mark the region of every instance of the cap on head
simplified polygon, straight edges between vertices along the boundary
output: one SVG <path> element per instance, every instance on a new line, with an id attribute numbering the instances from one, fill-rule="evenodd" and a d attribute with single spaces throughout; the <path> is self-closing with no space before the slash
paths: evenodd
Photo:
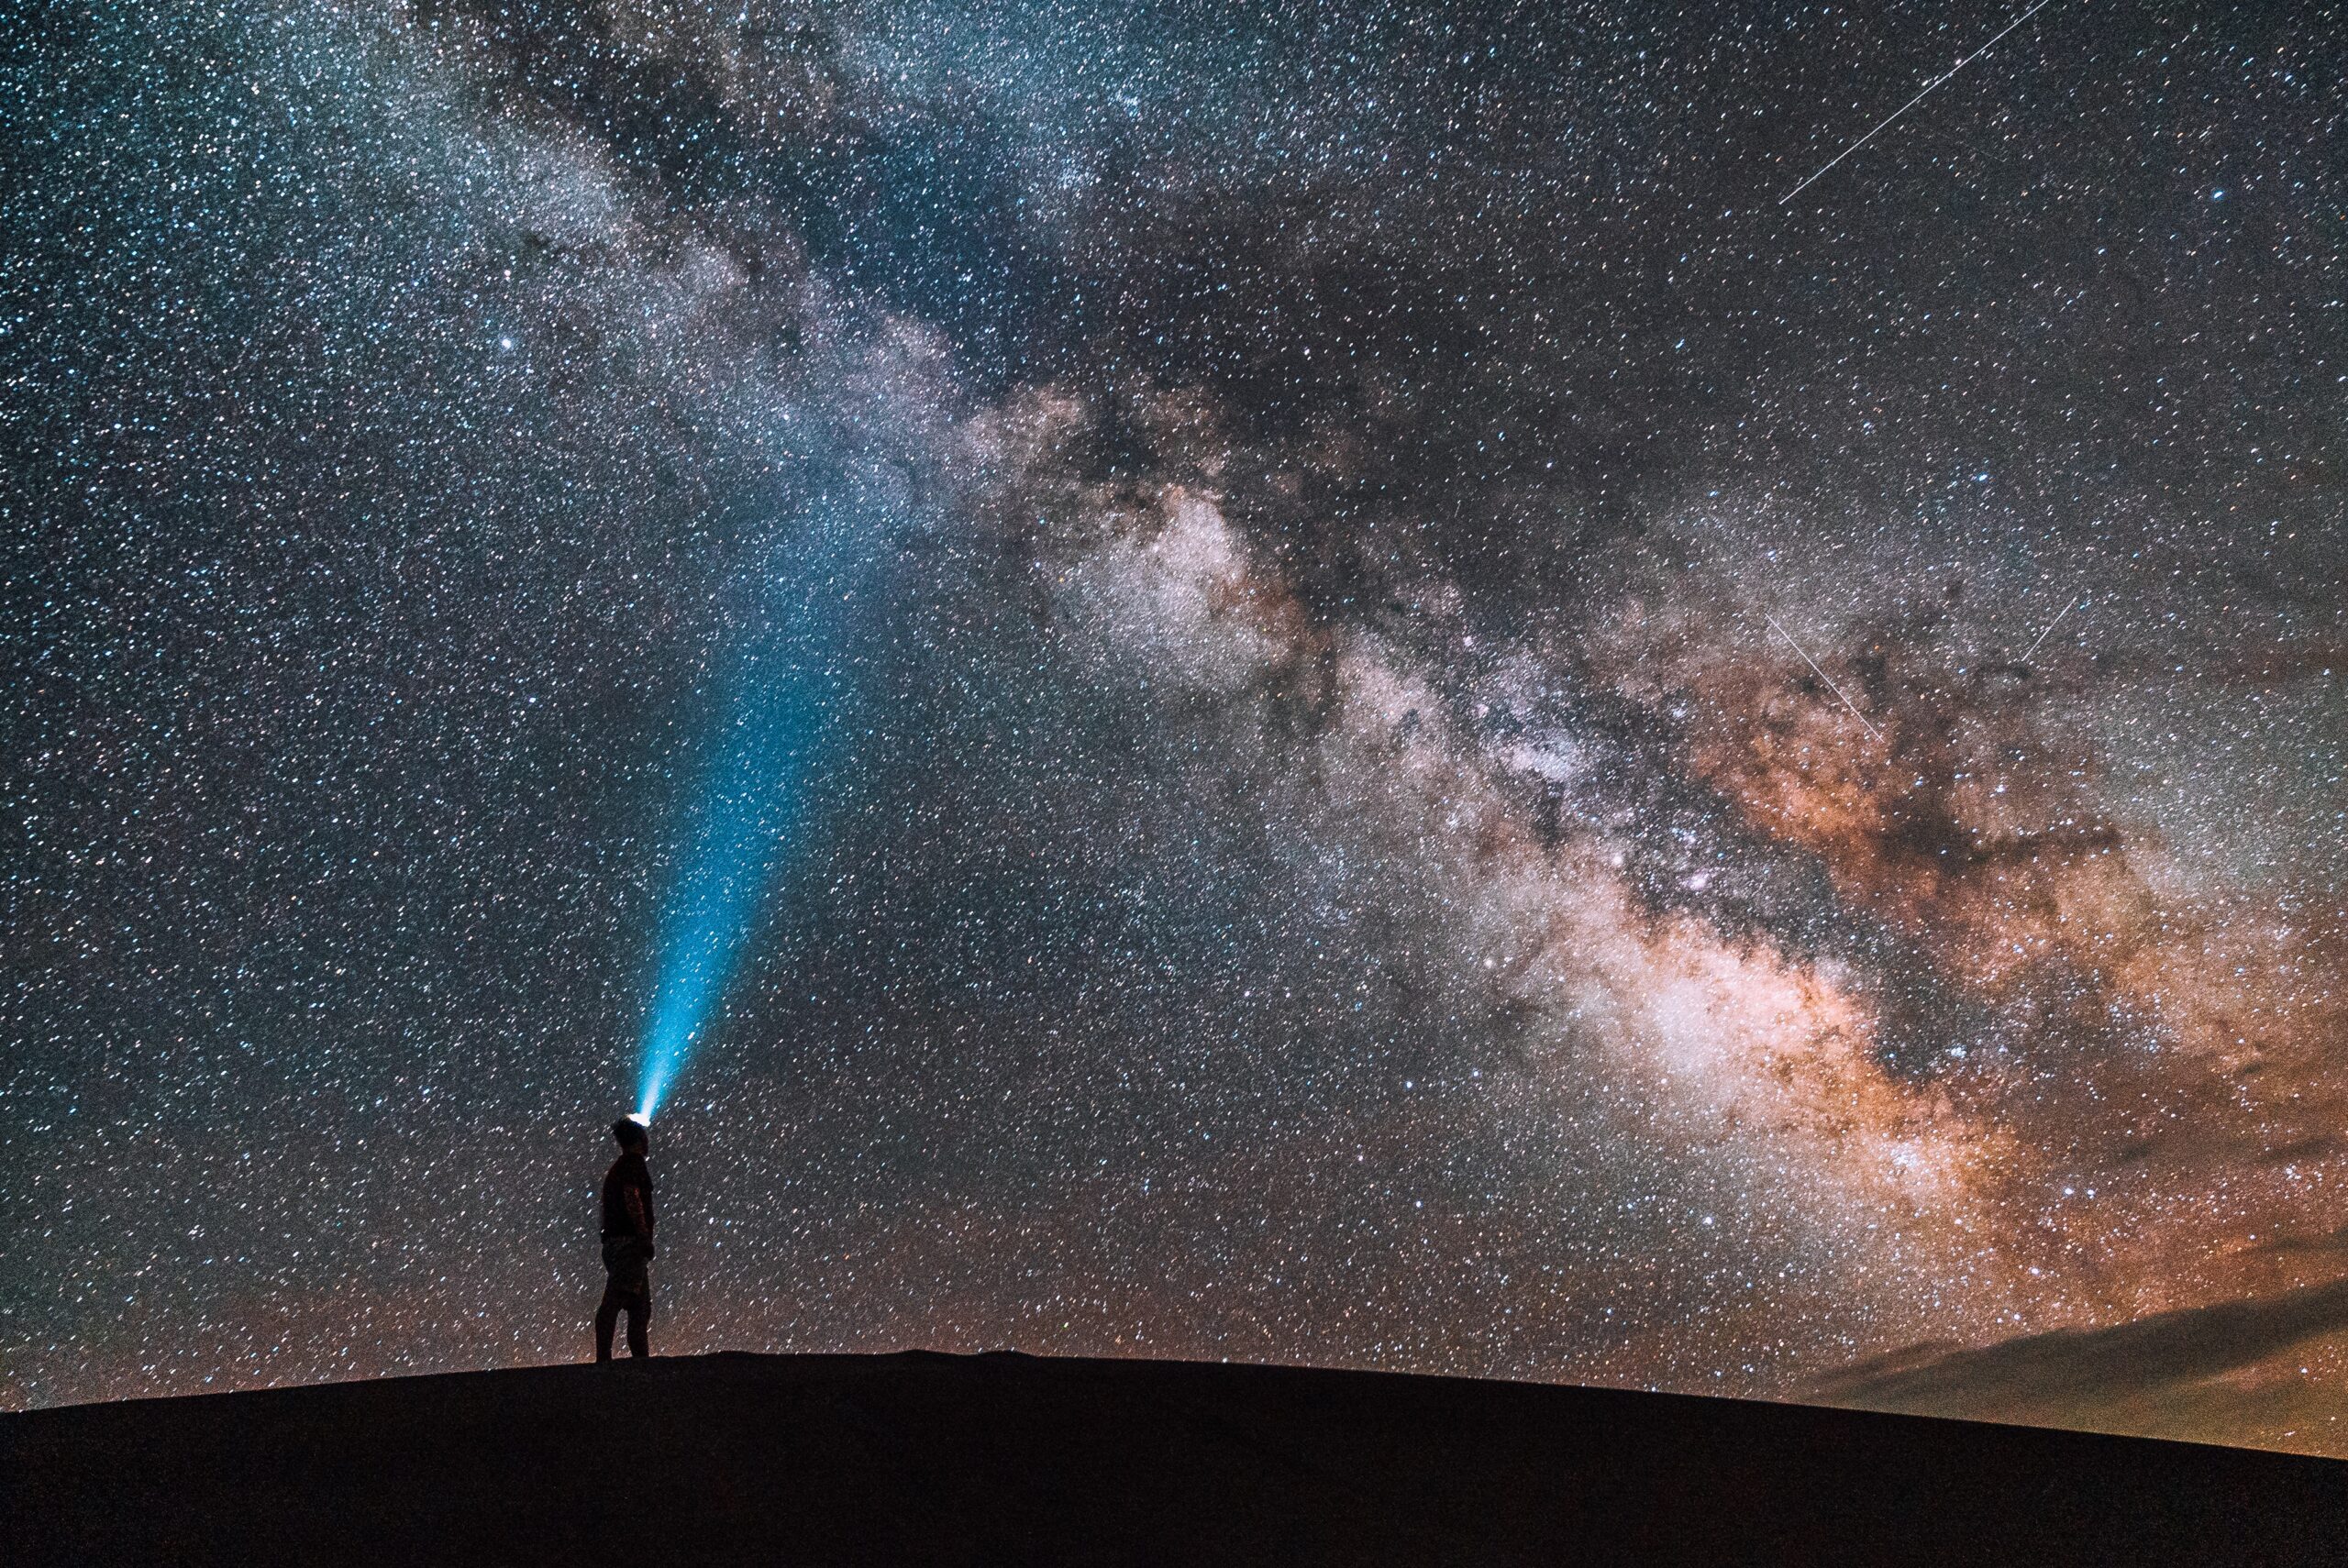
<path id="1" fill-rule="evenodd" d="M 648 1142 L 645 1124 L 633 1117 L 623 1117 L 613 1123 L 611 1131 L 615 1141 L 624 1148 L 640 1148 L 646 1146 Z"/>

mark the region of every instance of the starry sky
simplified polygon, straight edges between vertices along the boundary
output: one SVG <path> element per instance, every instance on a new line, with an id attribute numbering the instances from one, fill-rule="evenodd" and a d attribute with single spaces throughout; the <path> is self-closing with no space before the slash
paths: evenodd
<path id="1" fill-rule="evenodd" d="M 6 548 L 0 1087 L 0 1405 L 13 1407 L 575 1358 L 600 1282 L 593 1202 L 681 917 L 721 851 L 740 933 L 654 1124 L 659 1350 L 983 1349 L 1288 1362 L 1883 1403 L 2348 1453 L 2348 17 L 2332 6 L 2056 0 L 1791 199 L 1780 198 L 2020 13 L 1988 4 L 1561 5 L 446 0 L 184 7 L 92 1 L 2 23 L 0 509 Z"/>

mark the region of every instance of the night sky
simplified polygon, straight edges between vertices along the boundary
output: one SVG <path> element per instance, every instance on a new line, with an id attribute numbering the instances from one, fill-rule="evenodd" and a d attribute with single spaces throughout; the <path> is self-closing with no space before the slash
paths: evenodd
<path id="1" fill-rule="evenodd" d="M 2348 1453 L 2348 16 L 2336 6 L 2056 0 L 1788 202 L 1779 198 L 2019 15 L 2021 5 L 696 4 L 96 4 L 5 22 L 0 351 L 6 757 L 0 760 L 0 1406 L 576 1359 L 600 1284 L 593 1198 L 679 951 L 707 954 L 698 1026 L 653 1122 L 659 1351 L 981 1349 L 1274 1361 L 2014 1411 L 1999 1370 L 2022 1357 L 2037 1418 Z"/>

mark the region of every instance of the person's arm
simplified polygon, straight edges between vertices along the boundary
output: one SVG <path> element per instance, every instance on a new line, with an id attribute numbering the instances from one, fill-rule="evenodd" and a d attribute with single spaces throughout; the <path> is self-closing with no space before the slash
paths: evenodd
<path id="1" fill-rule="evenodd" d="M 653 1247 L 653 1219 L 648 1187 L 631 1182 L 624 1190 L 625 1201 L 637 1233 L 645 1243 L 648 1255 L 651 1254 Z"/>

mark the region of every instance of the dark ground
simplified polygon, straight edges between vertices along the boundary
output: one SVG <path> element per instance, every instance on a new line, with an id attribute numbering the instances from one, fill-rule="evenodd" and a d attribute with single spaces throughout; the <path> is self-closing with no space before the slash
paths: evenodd
<path id="1" fill-rule="evenodd" d="M 49 1410 L 0 1418 L 0 1560 L 28 1564 L 939 1562 L 1771 1562 L 2312 1563 L 2348 1561 L 2348 1463 L 2245 1451 L 1831 1409 L 1599 1390 L 1280 1368 L 912 1353 L 875 1357 L 711 1356 L 403 1379 Z"/>

